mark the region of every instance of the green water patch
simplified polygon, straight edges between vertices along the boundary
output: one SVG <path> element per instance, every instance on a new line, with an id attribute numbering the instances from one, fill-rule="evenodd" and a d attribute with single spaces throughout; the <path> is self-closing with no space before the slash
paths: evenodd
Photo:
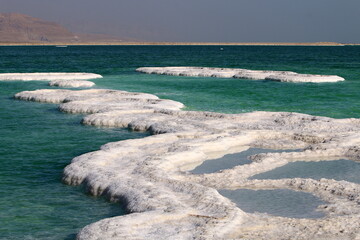
<path id="1" fill-rule="evenodd" d="M 287 83 L 268 81 L 258 81 L 242 79 L 235 79 L 231 78 L 227 79 L 215 78 L 193 77 L 154 75 L 139 73 L 129 73 L 122 75 L 116 75 L 106 76 L 102 79 L 95 80 L 97 87 L 102 88 L 102 87 L 129 91 L 152 93 L 162 98 L 175 100 L 184 103 L 187 110 L 220 112 L 225 113 L 239 113 L 257 111 L 276 111 L 297 112 L 320 116 L 326 116 L 338 118 L 347 117 L 360 117 L 360 112 L 359 97 L 355 89 L 359 89 L 353 83 L 345 82 L 320 84 L 314 83 Z M 344 108 L 345 103 L 348 107 Z"/>
<path id="2" fill-rule="evenodd" d="M 223 46 L 224 51 L 219 51 L 219 46 L 73 46 L 63 49 L 43 46 L 45 47 L 0 47 L 0 72 L 90 72 L 102 74 L 104 78 L 94 80 L 99 88 L 108 88 L 151 93 L 156 94 L 163 98 L 167 98 L 179 101 L 185 104 L 188 110 L 200 110 L 230 113 L 238 113 L 254 111 L 278 111 L 297 112 L 339 118 L 360 117 L 360 97 L 358 93 L 360 88 L 360 47 L 355 46 L 337 47 L 309 47 L 245 46 Z M 285 83 L 236 79 L 201 78 L 149 75 L 135 72 L 136 67 L 197 66 L 211 67 L 242 68 L 254 70 L 273 70 L 294 71 L 300 73 L 334 75 L 344 77 L 347 81 L 335 83 Z"/>
<path id="3" fill-rule="evenodd" d="M 241 209 L 246 212 L 252 213 L 256 212 L 269 214 L 277 216 L 296 218 L 320 218 L 325 216 L 324 213 L 316 210 L 318 206 L 326 203 L 311 194 L 284 189 L 270 190 L 257 190 L 239 189 L 237 190 L 219 190 L 219 193 L 233 201 Z"/>
<path id="4" fill-rule="evenodd" d="M 345 159 L 329 161 L 310 162 L 306 162 L 302 161 L 289 163 L 284 166 L 275 169 L 268 172 L 263 173 L 255 175 L 250 179 L 272 179 L 295 178 L 310 178 L 318 180 L 322 178 L 333 179 L 340 181 L 343 180 L 356 183 L 360 183 L 360 163 Z"/>
<path id="5" fill-rule="evenodd" d="M 0 126 L 1 130 L 0 145 L 0 239 L 74 239 L 76 233 L 86 225 L 104 218 L 125 214 L 125 209 L 119 204 L 110 203 L 105 199 L 88 196 L 82 188 L 67 186 L 61 182 L 63 168 L 70 163 L 73 158 L 84 153 L 97 150 L 105 143 L 148 136 L 148 134 L 131 132 L 126 129 L 106 128 L 99 128 L 80 125 L 82 115 L 63 114 L 57 110 L 58 105 L 19 101 L 12 99 L 13 94 L 22 90 L 43 88 L 45 82 L 35 82 L 24 84 L 24 82 L 0 82 Z"/>
<path id="6" fill-rule="evenodd" d="M 300 151 L 298 150 L 279 150 L 269 149 L 253 148 L 249 148 L 248 150 L 237 153 L 231 154 L 227 154 L 220 158 L 216 159 L 212 159 L 204 161 L 203 163 L 192 170 L 190 172 L 194 174 L 200 174 L 213 173 L 221 170 L 228 169 L 232 168 L 239 165 L 243 165 L 252 163 L 252 162 L 249 158 L 249 156 L 262 153 L 272 153 L 281 152 Z"/>

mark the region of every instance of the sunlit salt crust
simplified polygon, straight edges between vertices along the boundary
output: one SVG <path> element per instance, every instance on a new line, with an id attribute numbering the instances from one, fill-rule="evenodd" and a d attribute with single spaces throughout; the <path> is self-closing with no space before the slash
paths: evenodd
<path id="1" fill-rule="evenodd" d="M 62 80 L 84 80 L 91 79 L 102 78 L 102 76 L 98 74 L 90 73 L 3 73 L 1 74 L 0 75 L 0 81 L 41 81 Z"/>
<path id="2" fill-rule="evenodd" d="M 151 74 L 157 74 L 177 76 L 205 77 L 230 78 L 235 78 L 255 80 L 267 80 L 285 82 L 311 82 L 315 83 L 344 81 L 345 79 L 341 77 L 333 75 L 321 75 L 303 74 L 299 74 L 294 72 L 286 71 L 269 71 L 255 70 L 224 68 L 191 67 L 143 67 L 136 69 L 136 71 Z"/>
<path id="3" fill-rule="evenodd" d="M 98 74 L 88 73 L 5 73 L 0 75 L 0 81 L 50 81 L 49 84 L 51 86 L 65 87 L 72 88 L 87 88 L 91 87 L 96 84 L 90 81 L 86 81 L 86 79 L 91 79 L 102 78 L 102 76 Z"/>
<path id="4" fill-rule="evenodd" d="M 139 131 L 150 131 L 153 135 L 142 139 L 128 140 L 109 143 L 102 146 L 100 150 L 76 157 L 64 170 L 63 182 L 73 185 L 83 184 L 93 196 L 103 195 L 112 201 L 124 202 L 131 214 L 105 219 L 89 225 L 82 229 L 78 235 L 77 239 L 360 239 L 360 184 L 328 179 L 317 180 L 300 178 L 271 180 L 253 180 L 249 178 L 257 174 L 265 172 L 295 161 L 325 161 L 345 158 L 360 162 L 360 119 L 336 119 L 284 112 L 257 112 L 238 114 L 223 114 L 219 113 L 182 111 L 183 104 L 174 101 L 158 99 L 155 95 L 111 90 L 94 89 L 77 91 L 56 89 L 50 90 L 24 91 L 15 95 L 16 99 L 27 100 L 60 104 L 60 110 L 70 113 L 87 113 L 82 122 L 89 125 L 115 127 L 125 127 Z M 280 217 L 255 213 L 245 213 L 229 200 L 218 193 L 217 189 L 287 189 L 311 193 L 327 203 L 318 208 L 326 214 L 326 218 L 316 219 L 300 219 Z M 252 163 L 239 166 L 213 173 L 196 175 L 188 172 L 208 159 L 216 159 L 226 154 L 244 151 L 251 147 L 282 149 L 306 149 L 300 152 L 289 152 L 258 154 L 251 157 Z"/>
<path id="5" fill-rule="evenodd" d="M 49 82 L 49 86 L 67 87 L 74 88 L 86 88 L 91 87 L 95 85 L 96 84 L 90 81 L 82 80 L 53 80 Z"/>

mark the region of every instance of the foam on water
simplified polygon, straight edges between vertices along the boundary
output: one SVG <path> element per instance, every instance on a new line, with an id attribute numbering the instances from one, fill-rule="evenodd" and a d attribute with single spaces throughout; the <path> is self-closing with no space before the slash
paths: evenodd
<path id="1" fill-rule="evenodd" d="M 341 77 L 333 75 L 323 75 L 303 74 L 299 74 L 294 72 L 286 71 L 274 71 L 252 70 L 242 69 L 220 68 L 192 67 L 142 67 L 137 69 L 136 71 L 151 74 L 157 74 L 177 76 L 193 76 L 206 77 L 229 78 L 236 78 L 256 80 L 267 80 L 283 82 L 311 82 L 315 83 L 344 81 L 345 79 Z"/>

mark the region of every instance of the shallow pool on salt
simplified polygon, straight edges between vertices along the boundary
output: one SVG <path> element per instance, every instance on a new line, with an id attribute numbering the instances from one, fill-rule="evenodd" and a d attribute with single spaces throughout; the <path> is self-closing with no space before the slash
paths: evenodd
<path id="1" fill-rule="evenodd" d="M 317 207 L 326 203 L 321 200 L 310 193 L 300 192 L 285 189 L 267 190 L 259 190 L 240 189 L 236 190 L 219 190 L 219 193 L 233 201 L 241 209 L 246 212 L 251 213 L 257 212 L 261 213 L 265 213 L 277 216 L 296 218 L 320 218 L 326 216 L 322 211 L 317 211 Z"/>
<path id="2" fill-rule="evenodd" d="M 271 149 L 253 148 L 249 148 L 248 150 L 232 154 L 228 154 L 223 156 L 223 157 L 216 159 L 212 159 L 204 161 L 203 163 L 192 170 L 190 172 L 194 174 L 200 174 L 213 173 L 221 170 L 228 169 L 232 168 L 238 165 L 243 165 L 252 163 L 252 162 L 248 157 L 252 155 L 263 153 L 289 152 L 292 151 L 300 151 L 298 150 L 277 150 Z"/>
<path id="3" fill-rule="evenodd" d="M 275 169 L 267 172 L 255 175 L 250 179 L 271 179 L 294 178 L 311 178 L 317 180 L 323 178 L 339 180 L 343 180 L 356 183 L 360 183 L 360 163 L 344 159 L 339 160 L 329 161 L 307 162 L 301 161 L 297 162 L 293 162 L 289 163 L 284 166 Z"/>

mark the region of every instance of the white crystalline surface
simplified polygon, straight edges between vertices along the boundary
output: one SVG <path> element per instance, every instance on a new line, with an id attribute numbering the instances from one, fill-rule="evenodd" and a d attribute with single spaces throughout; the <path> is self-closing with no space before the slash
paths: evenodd
<path id="1" fill-rule="evenodd" d="M 64 73 L 58 72 L 60 73 L 4 73 L 0 74 L 0 81 L 40 81 L 61 80 L 82 80 L 91 79 L 102 78 L 102 76 L 98 74 L 90 73 Z"/>
<path id="2" fill-rule="evenodd" d="M 137 69 L 136 71 L 151 74 L 158 74 L 178 76 L 188 76 L 195 77 L 193 76 L 206 77 L 231 78 L 236 78 L 256 80 L 267 80 L 285 82 L 311 82 L 315 83 L 344 81 L 345 79 L 341 77 L 333 75 L 321 75 L 303 74 L 299 74 L 294 72 L 286 71 L 272 71 L 239 69 L 229 68 L 219 68 L 197 67 L 142 67 Z"/>
<path id="3" fill-rule="evenodd" d="M 49 82 L 49 86 L 53 86 L 64 87 L 78 88 L 82 87 L 84 88 L 88 87 L 91 87 L 95 85 L 96 84 L 90 81 L 82 80 L 53 80 Z"/>
<path id="4" fill-rule="evenodd" d="M 106 219 L 91 224 L 82 229 L 76 239 L 257 239 L 360 239 L 360 185 L 353 183 L 328 179 L 315 180 L 302 178 L 270 180 L 252 180 L 250 177 L 296 161 L 311 161 L 334 160 L 345 158 L 360 162 L 360 119 L 335 119 L 296 113 L 278 112 L 256 112 L 240 114 L 222 114 L 218 113 L 182 111 L 183 104 L 174 101 L 158 99 L 155 95 L 102 89 L 78 90 L 46 90 L 26 91 L 14 95 L 18 99 L 54 103 L 58 103 L 62 111 L 70 113 L 86 113 L 82 123 L 97 126 L 124 127 L 139 131 L 150 131 L 153 135 L 142 139 L 128 140 L 104 144 L 100 150 L 76 157 L 64 170 L 63 182 L 73 185 L 83 184 L 92 195 L 103 195 L 112 201 L 120 201 L 126 204 L 130 214 Z M 286 189 L 311 193 L 327 203 L 318 208 L 326 214 L 326 218 L 316 219 L 299 219 L 244 212 L 228 199 L 218 193 L 218 189 Z M 299 152 L 285 152 L 258 154 L 251 157 L 251 163 L 208 174 L 192 174 L 188 172 L 206 160 L 218 158 L 226 154 L 244 151 L 250 147 L 281 149 L 306 149 Z M 214 74 L 207 70 L 203 74 Z"/>

